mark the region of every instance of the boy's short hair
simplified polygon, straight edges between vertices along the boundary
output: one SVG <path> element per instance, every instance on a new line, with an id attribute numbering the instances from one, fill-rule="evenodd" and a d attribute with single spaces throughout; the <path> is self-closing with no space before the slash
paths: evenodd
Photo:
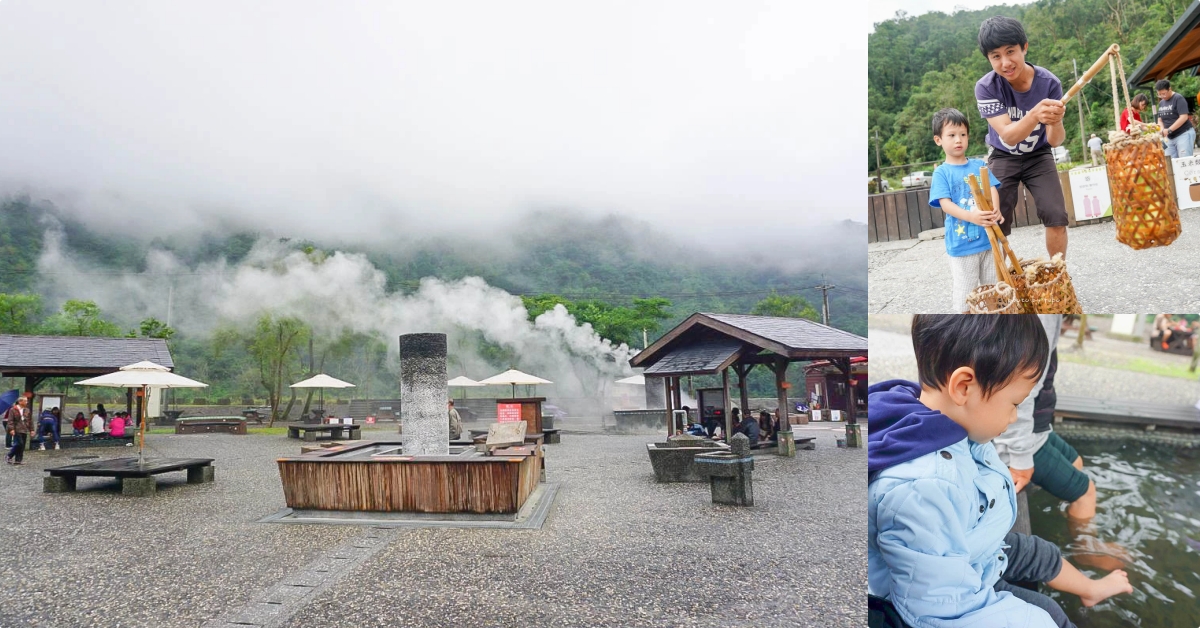
<path id="1" fill-rule="evenodd" d="M 986 20 L 981 24 L 978 36 L 978 43 L 982 54 L 986 57 L 990 51 L 1009 45 L 1024 46 L 1028 41 L 1022 23 L 1014 18 L 1003 16 L 994 16 Z"/>
<path id="2" fill-rule="evenodd" d="M 954 108 L 943 108 L 935 113 L 932 120 L 932 127 L 934 136 L 941 137 L 944 128 L 947 124 L 965 126 L 969 132 L 969 122 L 967 117 L 960 111 Z"/>
<path id="3" fill-rule="evenodd" d="M 952 314 L 948 315 L 914 315 L 911 330 L 921 386 L 939 390 L 945 386 L 954 370 L 964 366 L 972 367 L 985 399 L 1020 375 L 1033 373 L 1033 378 L 1040 378 L 1049 357 L 1050 349 L 1044 328 L 1036 315 L 1019 314 L 975 315 Z"/>
<path id="4" fill-rule="evenodd" d="M 1165 79 L 1161 79 L 1155 83 L 1155 90 L 1165 90 L 1170 89 L 1171 85 L 1169 80 Z"/>

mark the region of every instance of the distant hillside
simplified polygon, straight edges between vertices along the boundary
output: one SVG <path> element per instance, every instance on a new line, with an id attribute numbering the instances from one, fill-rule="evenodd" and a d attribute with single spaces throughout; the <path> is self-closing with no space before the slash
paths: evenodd
<path id="1" fill-rule="evenodd" d="M 838 287 L 828 292 L 833 325 L 866 336 L 866 287 L 865 225 L 847 221 L 834 226 L 832 232 L 795 244 L 794 256 L 787 250 L 726 250 L 717 243 L 703 246 L 651 231 L 647 226 L 624 218 L 567 219 L 547 214 L 529 222 L 533 226 L 517 235 L 498 237 L 495 244 L 434 238 L 396 251 L 297 238 L 288 242 L 291 246 L 364 253 L 387 277 L 389 290 L 411 291 L 422 277 L 453 279 L 474 275 L 514 294 L 554 293 L 569 298 L 590 298 L 627 306 L 635 297 L 664 296 L 672 301 L 670 326 L 695 311 L 746 313 L 771 291 L 802 296 L 820 310 L 821 292 L 812 288 L 825 282 Z M 119 235 L 92 230 L 49 205 L 21 197 L 0 201 L 0 292 L 36 291 L 39 284 L 37 264 L 46 230 L 61 225 L 65 248 L 73 258 L 94 269 L 137 272 L 145 269 L 148 252 L 153 248 L 171 252 L 189 267 L 223 258 L 236 265 L 262 236 L 251 232 L 187 234 L 145 241 L 138 238 L 134 224 Z"/>

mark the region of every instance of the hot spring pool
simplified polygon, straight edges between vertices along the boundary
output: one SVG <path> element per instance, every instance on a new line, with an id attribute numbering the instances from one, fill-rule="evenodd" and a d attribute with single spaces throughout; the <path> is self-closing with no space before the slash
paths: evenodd
<path id="1" fill-rule="evenodd" d="M 1127 549 L 1133 560 L 1124 567 L 1134 588 L 1133 594 L 1119 595 L 1089 609 L 1082 607 L 1077 596 L 1048 591 L 1080 628 L 1130 626 L 1194 628 L 1200 624 L 1200 451 L 1168 448 L 1121 441 L 1091 442 L 1071 442 L 1085 459 L 1085 469 L 1096 483 L 1098 494 L 1097 515 L 1094 521 L 1100 540 L 1113 541 Z M 1032 532 L 1064 548 L 1064 556 L 1093 579 L 1108 573 L 1082 564 L 1072 556 L 1074 538 L 1067 524 L 1064 504 L 1041 489 L 1029 495 Z"/>

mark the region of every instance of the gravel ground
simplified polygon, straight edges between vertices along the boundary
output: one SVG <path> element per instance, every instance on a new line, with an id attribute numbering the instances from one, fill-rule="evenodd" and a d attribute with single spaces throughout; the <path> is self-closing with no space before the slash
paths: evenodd
<path id="1" fill-rule="evenodd" d="M 1143 311 L 1200 312 L 1200 291 L 1196 291 L 1196 277 L 1200 275 L 1200 211 L 1181 212 L 1184 233 L 1169 246 L 1136 251 L 1116 242 L 1113 221 L 1068 229 L 1068 268 L 1083 311 L 1107 313 Z M 897 252 L 895 242 L 869 244 L 868 251 L 869 313 L 933 313 L 949 311 L 951 283 L 943 239 L 929 241 L 905 241 L 912 246 Z M 1024 257 L 1045 256 L 1044 230 L 1040 225 L 1015 229 L 1009 239 L 1013 249 Z"/>
<path id="2" fill-rule="evenodd" d="M 1194 381 L 1069 362 L 1060 359 L 1055 381 L 1055 390 L 1062 395 L 1087 396 L 1101 399 L 1139 401 L 1169 404 L 1195 404 L 1200 393 L 1200 386 Z M 872 364 L 868 378 L 871 384 L 895 378 L 917 379 L 917 367 L 910 336 L 903 329 L 907 316 L 872 316 L 870 320 L 869 349 Z M 1168 363 L 1189 362 L 1187 357 L 1150 351 L 1144 344 L 1099 338 L 1087 342 L 1085 350 L 1101 356 L 1107 353 L 1126 355 L 1137 354 L 1147 359 Z M 1060 356 L 1072 349 L 1073 337 L 1060 339 L 1059 348 Z"/>
<path id="3" fill-rule="evenodd" d="M 570 435 L 548 449 L 548 478 L 560 484 L 558 499 L 541 531 L 477 530 L 401 530 L 390 545 L 293 616 L 288 626 L 470 625 L 705 626 L 759 625 L 856 626 L 865 624 L 865 451 L 837 449 L 829 426 L 809 426 L 803 431 L 818 437 L 817 451 L 800 451 L 795 459 L 756 458 L 754 508 L 713 507 L 705 485 L 657 485 L 643 447 L 653 436 Z M 0 566 L 0 576 L 7 585 L 3 621 L 15 625 L 196 626 L 234 609 L 344 541 L 364 533 L 362 528 L 254 523 L 284 506 L 274 458 L 298 452 L 298 442 L 276 436 L 166 435 L 149 438 L 154 455 L 215 457 L 216 482 L 187 486 L 182 474 L 165 475 L 155 499 L 124 498 L 113 481 L 81 479 L 79 494 L 42 494 L 40 469 L 67 463 L 81 451 L 31 452 L 24 467 L 0 467 L 4 498 L 0 521 L 9 538 L 29 543 Z M 115 458 L 131 451 L 95 449 L 86 452 Z M 385 438 L 387 431 L 367 432 L 366 438 Z"/>

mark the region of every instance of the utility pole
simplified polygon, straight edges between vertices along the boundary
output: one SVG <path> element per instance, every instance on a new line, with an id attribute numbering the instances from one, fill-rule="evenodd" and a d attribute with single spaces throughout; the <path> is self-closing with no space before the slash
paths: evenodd
<path id="1" fill-rule="evenodd" d="M 875 150 L 876 162 L 877 165 L 876 178 L 877 185 L 876 189 L 877 193 L 883 193 L 883 186 L 881 172 L 881 163 L 878 128 L 874 129 Z"/>
<path id="2" fill-rule="evenodd" d="M 828 290 L 836 289 L 836 286 L 825 284 L 824 283 L 816 288 L 822 290 L 822 299 L 823 303 L 822 316 L 823 324 L 827 326 L 829 325 L 829 317 Z"/>
<path id="3" fill-rule="evenodd" d="M 1079 116 L 1081 138 L 1081 160 L 1085 157 L 1090 158 L 1090 152 L 1087 148 L 1084 125 L 1083 109 L 1082 98 L 1077 101 Z M 1073 58 L 1073 69 L 1076 83 L 1079 79 L 1076 60 Z"/>

